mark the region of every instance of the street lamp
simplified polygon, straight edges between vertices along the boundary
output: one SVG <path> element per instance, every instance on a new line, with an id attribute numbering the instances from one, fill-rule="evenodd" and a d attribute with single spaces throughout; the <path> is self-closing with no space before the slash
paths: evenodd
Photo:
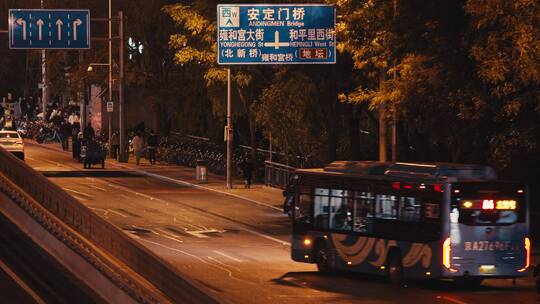
<path id="1" fill-rule="evenodd" d="M 90 63 L 87 69 L 88 72 L 92 72 L 93 70 L 93 66 L 109 66 L 109 64 L 107 63 Z"/>

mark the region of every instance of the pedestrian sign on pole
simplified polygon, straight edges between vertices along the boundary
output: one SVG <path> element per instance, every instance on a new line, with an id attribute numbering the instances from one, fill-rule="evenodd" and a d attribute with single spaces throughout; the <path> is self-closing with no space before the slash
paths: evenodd
<path id="1" fill-rule="evenodd" d="M 313 4 L 228 4 L 216 6 L 218 17 L 217 24 L 218 64 L 332 64 L 336 62 L 335 10 L 334 5 Z"/>
<path id="2" fill-rule="evenodd" d="M 113 107 L 114 103 L 112 102 L 108 102 L 106 103 L 107 111 L 108 112 L 115 112 L 113 111 L 114 109 L 114 105 Z"/>
<path id="3" fill-rule="evenodd" d="M 8 21 L 9 25 L 9 47 L 12 49 L 90 49 L 90 14 L 89 10 L 65 10 L 43 9 L 10 9 Z"/>

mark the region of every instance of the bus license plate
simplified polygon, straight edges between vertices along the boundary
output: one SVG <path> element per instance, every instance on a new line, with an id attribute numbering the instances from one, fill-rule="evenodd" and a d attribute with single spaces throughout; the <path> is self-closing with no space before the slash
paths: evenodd
<path id="1" fill-rule="evenodd" d="M 496 268 L 495 265 L 483 265 L 479 267 L 479 272 L 483 274 L 492 274 L 496 272 Z"/>

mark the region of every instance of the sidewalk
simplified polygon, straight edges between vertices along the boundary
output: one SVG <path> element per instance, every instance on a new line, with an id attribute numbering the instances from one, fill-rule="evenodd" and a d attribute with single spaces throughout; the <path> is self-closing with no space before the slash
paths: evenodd
<path id="1" fill-rule="evenodd" d="M 152 165 L 144 158 L 140 160 L 140 165 L 136 165 L 134 157 L 130 157 L 128 163 L 121 163 L 113 159 L 107 158 L 105 168 L 119 168 L 131 170 L 140 174 L 156 178 L 184 186 L 190 186 L 239 198 L 255 204 L 269 208 L 278 211 L 282 211 L 283 201 L 284 200 L 281 189 L 269 187 L 258 183 L 252 184 L 250 189 L 244 189 L 244 181 L 240 179 L 233 179 L 233 189 L 226 189 L 226 177 L 208 172 L 208 182 L 203 184 L 198 184 L 195 177 L 195 168 L 166 164 L 160 164 Z M 63 151 L 59 143 L 43 144 L 39 144 L 31 140 L 25 140 L 29 144 L 68 154 L 71 158 L 71 151 Z M 83 164 L 73 163 L 81 166 L 81 169 Z"/>

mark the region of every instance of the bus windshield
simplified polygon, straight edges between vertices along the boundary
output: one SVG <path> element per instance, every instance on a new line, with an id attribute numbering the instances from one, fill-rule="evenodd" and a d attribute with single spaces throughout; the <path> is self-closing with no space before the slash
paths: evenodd
<path id="1" fill-rule="evenodd" d="M 508 225 L 520 222 L 525 222 L 526 218 L 526 210 L 524 192 L 524 186 L 517 183 L 492 182 L 488 183 L 484 182 L 453 184 L 453 195 L 451 215 L 452 220 L 461 224 L 472 225 Z"/>

